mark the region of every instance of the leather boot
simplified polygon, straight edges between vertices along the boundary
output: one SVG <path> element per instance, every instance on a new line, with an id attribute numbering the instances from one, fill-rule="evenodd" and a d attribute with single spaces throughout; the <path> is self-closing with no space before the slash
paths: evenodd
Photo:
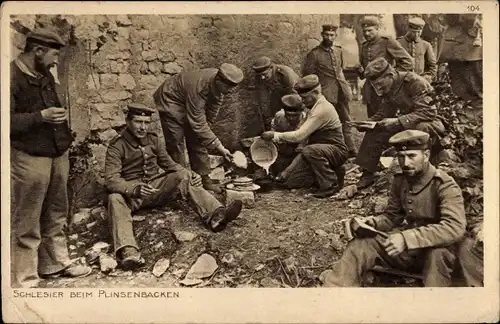
<path id="1" fill-rule="evenodd" d="M 356 157 L 358 152 L 357 153 L 357 148 L 356 148 L 352 139 L 352 134 L 351 127 L 345 123 L 344 123 L 342 127 L 344 139 L 346 145 L 348 150 L 348 158 Z"/>
<path id="2" fill-rule="evenodd" d="M 335 173 L 337 177 L 337 185 L 339 188 L 339 190 L 343 188 L 344 186 L 344 180 L 346 171 L 344 165 L 342 165 L 334 169 Z"/>
<path id="3" fill-rule="evenodd" d="M 219 194 L 222 193 L 222 189 L 221 189 L 220 185 L 216 184 L 211 180 L 207 174 L 206 176 L 202 176 L 202 183 L 205 190 L 212 191 L 215 193 Z"/>
<path id="4" fill-rule="evenodd" d="M 369 172 L 365 170 L 362 175 L 358 183 L 357 184 L 357 188 L 359 189 L 363 189 L 368 187 L 374 184 L 375 182 L 376 177 L 374 172 Z"/>
<path id="5" fill-rule="evenodd" d="M 207 217 L 205 222 L 208 228 L 214 232 L 219 232 L 225 229 L 228 224 L 237 218 L 240 213 L 242 209 L 242 200 L 235 200 L 225 207 L 220 207 L 213 212 L 212 214 Z"/>

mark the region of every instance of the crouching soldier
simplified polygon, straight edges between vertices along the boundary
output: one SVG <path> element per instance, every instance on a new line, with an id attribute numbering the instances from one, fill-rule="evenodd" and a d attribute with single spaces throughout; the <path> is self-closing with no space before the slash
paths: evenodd
<path id="1" fill-rule="evenodd" d="M 391 137 L 389 141 L 396 148 L 398 161 L 403 173 L 395 176 L 386 210 L 384 215 L 362 219 L 364 223 L 387 234 L 386 238 L 379 234 L 369 235 L 357 223 L 352 223 L 351 232 L 357 237 L 349 243 L 340 260 L 329 270 L 324 273 L 322 280 L 326 286 L 338 286 L 353 287 L 361 285 L 361 275 L 379 262 L 383 266 L 388 266 L 408 270 L 419 267 L 423 270 L 424 286 L 442 287 L 451 285 L 451 277 L 456 259 L 455 255 L 457 246 L 465 234 L 466 222 L 463 199 L 460 188 L 450 176 L 434 167 L 429 161 L 429 134 L 416 130 L 406 130 Z"/>
<path id="2" fill-rule="evenodd" d="M 164 205 L 173 199 L 178 198 L 187 200 L 195 211 L 200 217 L 204 225 L 214 232 L 222 231 L 225 227 L 239 215 L 242 207 L 241 201 L 235 201 L 224 208 L 218 200 L 202 187 L 202 181 L 200 175 L 189 171 L 171 159 L 164 146 L 160 144 L 158 136 L 148 132 L 152 114 L 155 110 L 140 104 L 130 104 L 126 121 L 127 127 L 125 131 L 110 143 L 107 152 L 105 166 L 105 174 L 106 186 L 110 194 L 108 198 L 108 211 L 110 218 L 115 252 L 123 268 L 131 269 L 141 265 L 143 261 L 140 255 L 132 230 L 132 212 L 145 207 L 150 208 Z M 164 172 L 160 174 L 160 167 Z"/>
<path id="3" fill-rule="evenodd" d="M 318 198 L 330 197 L 343 187 L 345 173 L 344 164 L 347 159 L 347 148 L 343 138 L 342 126 L 337 113 L 330 102 L 322 95 L 320 82 L 316 75 L 309 75 L 302 78 L 296 83 L 295 88 L 307 109 L 310 109 L 303 124 L 296 131 L 280 132 L 269 131 L 261 134 L 262 139 L 271 140 L 277 143 L 299 143 L 307 139 L 307 144 L 286 169 L 280 174 L 279 178 L 287 188 L 295 188 L 308 187 L 314 184 L 319 188 L 313 195 Z"/>
<path id="4" fill-rule="evenodd" d="M 297 130 L 303 123 L 306 117 L 306 112 L 301 97 L 297 94 L 284 95 L 281 100 L 283 105 L 283 109 L 277 112 L 271 122 L 271 130 L 278 132 L 285 132 Z M 301 143 L 284 143 L 278 145 L 278 151 L 279 153 L 276 162 L 271 167 L 271 173 L 276 176 L 288 166 L 302 149 L 307 139 Z"/>
<path id="5" fill-rule="evenodd" d="M 359 153 L 356 159 L 355 163 L 363 169 L 363 174 L 357 185 L 359 189 L 371 186 L 376 180 L 375 174 L 382 153 L 387 147 L 387 141 L 393 135 L 406 129 L 416 129 L 430 134 L 432 144 L 431 148 L 432 156 L 436 155 L 440 148 L 439 137 L 444 135 L 445 127 L 437 115 L 435 107 L 431 106 L 432 99 L 430 95 L 433 90 L 432 86 L 422 77 L 413 72 L 403 72 L 397 71 L 383 58 L 377 58 L 368 64 L 365 70 L 365 75 L 371 86 L 382 101 L 378 111 L 369 120 L 378 122 L 373 130 L 367 131 L 360 146 Z"/>

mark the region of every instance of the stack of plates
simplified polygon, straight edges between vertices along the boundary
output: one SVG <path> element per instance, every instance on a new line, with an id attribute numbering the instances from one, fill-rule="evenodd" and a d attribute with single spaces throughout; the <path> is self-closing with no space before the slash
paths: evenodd
<path id="1" fill-rule="evenodd" d="M 248 177 L 241 177 L 233 180 L 233 183 L 228 184 L 225 188 L 238 191 L 254 191 L 260 189 L 260 186 L 254 184 L 252 179 Z"/>

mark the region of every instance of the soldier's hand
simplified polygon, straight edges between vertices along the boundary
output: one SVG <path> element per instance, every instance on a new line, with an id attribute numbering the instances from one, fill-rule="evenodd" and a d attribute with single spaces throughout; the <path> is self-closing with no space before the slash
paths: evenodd
<path id="1" fill-rule="evenodd" d="M 51 107 L 45 109 L 41 111 L 42 119 L 43 117 L 44 122 L 56 124 L 63 123 L 66 119 L 67 121 L 67 111 L 65 108 L 57 107 Z"/>
<path id="2" fill-rule="evenodd" d="M 399 120 L 396 118 L 385 118 L 377 122 L 377 126 L 385 129 L 389 129 L 398 125 L 399 124 Z"/>
<path id="3" fill-rule="evenodd" d="M 404 238 L 402 234 L 400 233 L 395 233 L 397 234 L 392 234 L 383 242 L 383 246 L 386 252 L 389 256 L 395 256 L 400 254 L 406 250 L 407 246 Z"/>
<path id="4" fill-rule="evenodd" d="M 423 77 L 427 82 L 428 80 L 429 84 L 433 82 L 433 77 L 431 75 L 427 74 L 423 75 Z"/>
<path id="5" fill-rule="evenodd" d="M 191 171 L 191 175 L 190 184 L 195 187 L 198 187 L 202 185 L 202 179 L 200 175 L 193 171 Z"/>
<path id="6" fill-rule="evenodd" d="M 148 184 L 141 184 L 140 187 L 139 194 L 141 198 L 147 198 L 157 193 L 159 190 L 153 187 Z"/>
<path id="7" fill-rule="evenodd" d="M 370 226 L 374 228 L 376 228 L 376 224 L 375 219 L 373 216 L 369 216 L 361 218 L 361 221 L 365 224 Z"/>
<path id="8" fill-rule="evenodd" d="M 273 140 L 275 132 L 273 131 L 265 131 L 267 132 L 263 132 L 260 137 L 265 140 Z"/>
<path id="9" fill-rule="evenodd" d="M 219 152 L 227 161 L 232 162 L 233 160 L 233 156 L 231 152 L 229 150 L 222 146 L 219 150 Z"/>

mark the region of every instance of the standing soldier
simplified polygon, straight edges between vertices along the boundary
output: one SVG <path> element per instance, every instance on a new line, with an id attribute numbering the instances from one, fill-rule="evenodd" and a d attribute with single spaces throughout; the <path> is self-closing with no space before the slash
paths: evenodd
<path id="1" fill-rule="evenodd" d="M 428 287 L 447 287 L 451 285 L 451 275 L 455 267 L 456 250 L 465 233 L 466 221 L 463 198 L 460 188 L 451 176 L 433 166 L 429 161 L 429 134 L 416 130 L 406 130 L 392 136 L 388 141 L 396 148 L 398 161 L 402 171 L 394 177 L 387 207 L 383 215 L 362 218 L 358 221 L 370 226 L 382 233 L 367 231 L 355 221 L 350 224 L 351 232 L 357 237 L 348 244 L 340 260 L 333 265 L 332 269 L 322 274 L 322 280 L 326 286 L 360 287 L 362 274 L 377 264 L 394 267 L 404 270 L 411 270 L 420 266 L 423 271 L 424 285 Z"/>
<path id="2" fill-rule="evenodd" d="M 414 59 L 414 72 L 424 77 L 427 81 L 431 82 L 436 78 L 437 68 L 436 58 L 431 44 L 420 38 L 425 24 L 424 20 L 418 17 L 410 18 L 408 24 L 409 30 L 404 36 L 396 38 L 402 46 Z"/>
<path id="3" fill-rule="evenodd" d="M 12 219 L 11 248 L 12 261 L 11 268 L 12 286 L 26 288 L 38 286 L 39 276 L 60 275 L 79 278 L 90 273 L 91 269 L 85 266 L 72 265 L 68 255 L 66 239 L 63 230 L 68 211 L 67 182 L 69 174 L 68 149 L 73 139 L 68 124 L 68 110 L 61 105 L 55 89 L 55 81 L 48 69 L 58 64 L 59 51 L 65 44 L 59 35 L 45 29 L 41 29 L 28 34 L 24 52 L 11 63 L 10 108 L 11 172 L 12 199 L 11 204 Z"/>
<path id="4" fill-rule="evenodd" d="M 375 59 L 381 57 L 386 59 L 390 64 L 394 66 L 396 70 L 407 71 L 412 71 L 414 67 L 413 61 L 410 55 L 404 49 L 399 42 L 392 38 L 385 36 L 379 34 L 380 23 L 378 18 L 374 16 L 367 16 L 362 19 L 361 23 L 365 42 L 362 44 L 360 52 L 360 61 L 361 65 L 358 72 L 361 78 L 365 78 L 364 71 L 369 63 Z M 367 114 L 369 118 L 377 112 L 381 99 L 377 96 L 369 82 L 365 82 L 362 90 L 363 96 L 363 101 L 367 106 Z"/>
<path id="5" fill-rule="evenodd" d="M 314 74 L 318 76 L 321 84 L 323 95 L 335 108 L 342 124 L 344 138 L 348 151 L 348 157 L 356 157 L 357 151 L 352 140 L 351 128 L 348 124 L 350 117 L 349 101 L 352 100 L 352 91 L 343 73 L 344 63 L 342 51 L 342 46 L 333 43 L 337 36 L 338 25 L 322 25 L 322 43 L 309 52 L 306 58 L 303 69 L 303 75 L 307 75 Z"/>
<path id="6" fill-rule="evenodd" d="M 295 93 L 293 87 L 299 78 L 299 77 L 289 66 L 274 63 L 270 58 L 263 56 L 255 61 L 252 67 L 256 75 L 257 100 L 260 107 L 260 111 L 264 124 L 265 131 L 270 130 L 271 122 L 272 119 L 282 105 L 281 98 L 285 95 Z"/>
<path id="7" fill-rule="evenodd" d="M 223 145 L 210 128 L 210 124 L 214 122 L 223 100 L 224 96 L 237 86 L 243 79 L 243 72 L 233 64 L 223 63 L 218 69 L 212 68 L 182 72 L 166 80 L 156 91 L 153 95 L 159 113 L 167 150 L 173 160 L 185 167 L 187 166 L 184 154 L 184 140 L 185 138 L 191 169 L 201 176 L 204 188 L 218 193 L 222 191 L 220 187 L 214 184 L 209 177 L 210 169 L 208 150 L 212 149 L 217 151 L 228 160 L 232 160 L 232 154 Z"/>
<path id="8" fill-rule="evenodd" d="M 394 134 L 405 129 L 417 129 L 430 134 L 432 143 L 431 150 L 433 157 L 439 148 L 439 142 L 438 138 L 444 134 L 445 129 L 443 124 L 437 115 L 436 108 L 430 105 L 432 100 L 430 94 L 432 87 L 425 79 L 413 72 L 405 72 L 397 71 L 383 58 L 378 58 L 366 66 L 365 74 L 367 79 L 366 83 L 373 88 L 376 95 L 383 99 L 382 104 L 376 114 L 368 119 L 377 122 L 375 128 L 368 131 L 363 138 L 355 163 L 363 168 L 363 174 L 357 186 L 361 189 L 372 185 L 375 181 L 375 173 L 382 153 L 386 147 L 388 139 Z"/>

